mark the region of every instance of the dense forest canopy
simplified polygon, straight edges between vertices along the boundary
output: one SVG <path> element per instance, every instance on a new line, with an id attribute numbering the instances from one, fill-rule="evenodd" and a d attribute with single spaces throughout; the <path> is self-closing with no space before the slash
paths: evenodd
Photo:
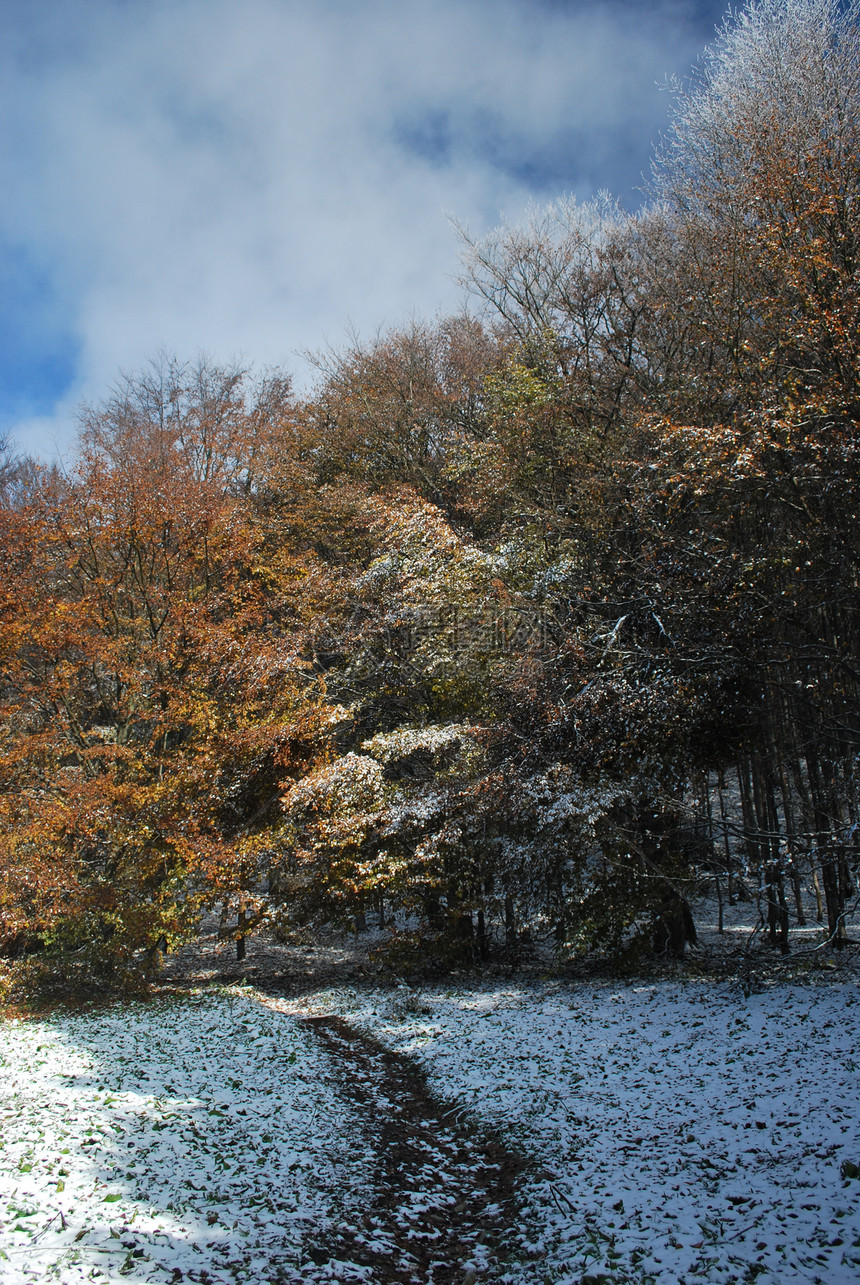
<path id="1" fill-rule="evenodd" d="M 642 209 L 628 215 L 605 196 L 585 206 L 564 199 L 478 241 L 463 233 L 468 310 L 453 318 L 411 325 L 321 357 L 314 395 L 294 397 L 287 376 L 162 356 L 81 413 L 78 459 L 72 471 L 44 470 L 6 451 L 0 477 L 4 576 L 0 592 L 0 946 L 8 972 L 63 985 L 133 983 L 155 968 L 158 947 L 190 932 L 202 909 L 219 906 L 237 939 L 256 925 L 387 922 L 404 960 L 416 949 L 469 963 L 539 924 L 567 955 L 681 949 L 693 931 L 688 901 L 706 878 L 759 888 L 771 943 L 787 950 L 789 913 L 802 914 L 801 884 L 814 883 L 836 948 L 857 878 L 860 327 L 858 252 L 860 41 L 857 6 L 829 0 L 759 0 L 730 20 L 677 100 Z"/>

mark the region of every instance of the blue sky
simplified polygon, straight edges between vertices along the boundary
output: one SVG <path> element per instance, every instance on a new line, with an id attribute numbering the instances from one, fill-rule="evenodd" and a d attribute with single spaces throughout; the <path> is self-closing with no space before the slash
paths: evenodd
<path id="1" fill-rule="evenodd" d="M 529 204 L 570 192 L 583 199 L 607 188 L 632 207 L 669 106 L 665 77 L 686 74 L 722 16 L 722 6 L 677 0 L 654 4 L 553 0 L 33 0 L 4 0 L 0 9 L 0 180 L 0 431 L 11 431 L 22 447 L 47 457 L 69 451 L 77 404 L 104 396 L 118 370 L 140 368 L 158 349 L 286 366 L 307 381 L 303 352 L 341 343 L 349 327 L 368 336 L 384 325 L 458 308 L 456 219 L 477 234 L 521 217 Z"/>

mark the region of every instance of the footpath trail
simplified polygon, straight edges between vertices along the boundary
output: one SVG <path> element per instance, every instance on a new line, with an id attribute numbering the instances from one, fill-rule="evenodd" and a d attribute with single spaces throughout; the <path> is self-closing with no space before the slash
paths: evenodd
<path id="1" fill-rule="evenodd" d="M 251 982 L 258 1000 L 276 1011 L 289 1012 L 313 1038 L 331 1065 L 333 1077 L 350 1103 L 363 1135 L 363 1150 L 374 1157 L 374 1172 L 365 1176 L 374 1194 L 365 1207 L 346 1217 L 336 1236 L 323 1239 L 310 1255 L 318 1264 L 319 1280 L 343 1281 L 344 1264 L 351 1263 L 366 1273 L 348 1277 L 378 1285 L 468 1285 L 505 1279 L 505 1262 L 511 1260 L 512 1279 L 526 1280 L 529 1268 L 522 1261 L 522 1216 L 516 1191 L 526 1162 L 468 1119 L 462 1107 L 441 1101 L 429 1091 L 424 1073 L 416 1063 L 335 1015 L 302 1015 L 299 995 L 325 987 L 363 980 L 366 953 L 341 944 L 305 950 L 257 940 L 247 961 L 239 965 L 212 935 L 186 947 L 179 958 L 173 956 L 162 977 L 168 991 L 215 983 Z"/>
<path id="2" fill-rule="evenodd" d="M 329 1055 L 358 1112 L 376 1157 L 376 1172 L 368 1178 L 375 1194 L 371 1205 L 312 1255 L 321 1266 L 327 1261 L 349 1261 L 370 1270 L 367 1278 L 382 1285 L 470 1285 L 477 1281 L 499 1280 L 504 1273 L 503 1261 L 517 1251 L 519 1216 L 516 1185 L 525 1163 L 500 1143 L 470 1127 L 459 1107 L 441 1103 L 429 1092 L 422 1072 L 412 1062 L 336 1016 L 311 1016 L 297 1019 L 312 1032 Z"/>

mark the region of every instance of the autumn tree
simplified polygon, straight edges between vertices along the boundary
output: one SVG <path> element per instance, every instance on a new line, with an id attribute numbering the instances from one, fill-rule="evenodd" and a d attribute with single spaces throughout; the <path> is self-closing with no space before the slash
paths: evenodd
<path id="1" fill-rule="evenodd" d="M 856 209 L 858 194 L 857 134 L 860 49 L 857 9 L 815 0 L 753 4 L 725 28 L 691 88 L 679 97 L 674 126 L 655 168 L 655 187 L 675 231 L 677 268 L 667 297 L 665 268 L 654 274 L 655 296 L 675 326 L 675 366 L 651 394 L 661 421 L 660 454 L 677 467 L 667 516 L 689 531 L 690 500 L 704 518 L 694 560 L 718 567 L 732 611 L 733 641 L 759 694 L 740 775 L 746 841 L 767 876 L 770 927 L 786 942 L 787 917 L 781 887 L 785 849 L 819 869 L 825 886 L 830 935 L 837 944 L 844 929 L 842 910 L 856 856 L 849 841 L 858 802 L 854 777 L 856 684 L 857 487 L 856 482 L 858 305 Z"/>
<path id="2" fill-rule="evenodd" d="M 799 2 L 753 4 L 726 25 L 691 85 L 679 93 L 672 131 L 657 158 L 651 204 L 631 219 L 608 207 L 557 203 L 521 229 L 504 229 L 467 248 L 467 275 L 473 289 L 504 317 L 519 341 L 506 373 L 490 376 L 501 491 L 507 494 L 507 523 L 531 549 L 536 594 L 568 639 L 526 705 L 534 745 L 576 704 L 576 686 L 623 714 L 627 744 L 655 747 L 651 784 L 633 811 L 648 821 L 642 833 L 627 819 L 627 857 L 640 860 L 655 823 L 679 836 L 693 796 L 704 814 L 708 774 L 737 768 L 747 855 L 763 879 L 772 939 L 786 943 L 785 845 L 813 860 L 827 885 L 831 935 L 837 935 L 850 864 L 845 844 L 856 805 L 852 771 L 856 560 L 856 289 L 855 268 L 857 13 L 851 7 Z"/>
<path id="3" fill-rule="evenodd" d="M 843 940 L 847 898 L 857 879 L 857 390 L 858 8 L 829 0 L 755 0 L 728 21 L 677 100 L 643 209 L 628 215 L 607 198 L 585 205 L 566 199 L 464 247 L 464 277 L 481 313 L 393 330 L 319 358 L 317 388 L 300 404 L 282 375 L 162 357 L 83 413 L 80 462 L 70 476 L 33 472 L 5 487 L 0 627 L 3 841 L 2 935 L 9 953 L 85 950 L 123 970 L 208 904 L 229 903 L 247 926 L 277 903 L 282 923 L 397 921 L 418 952 L 474 962 L 496 941 L 514 954 L 529 923 L 541 926 L 566 953 L 682 951 L 695 932 L 688 903 L 710 878 L 756 894 L 771 943 L 786 949 L 790 914 L 804 915 L 803 880 L 813 878 L 834 945 Z"/>
<path id="4" fill-rule="evenodd" d="M 7 952 L 40 959 L 69 978 L 123 980 L 145 970 L 159 941 L 181 935 L 200 907 L 217 899 L 234 901 L 248 922 L 258 908 L 263 864 L 257 831 L 277 800 L 277 778 L 312 760 L 329 717 L 291 597 L 299 596 L 307 578 L 298 562 L 276 574 L 260 570 L 259 540 L 246 494 L 249 463 L 260 437 L 259 421 L 248 427 L 249 449 L 236 416 L 222 445 L 205 456 L 187 446 L 207 407 L 184 401 L 182 422 L 141 410 L 150 394 L 148 373 L 122 402 L 86 412 L 78 465 L 68 476 L 49 475 L 12 517 L 6 533 L 9 576 L 3 601 L 4 871 L 2 938 Z"/>
<path id="5" fill-rule="evenodd" d="M 219 365 L 203 354 L 194 363 L 181 361 L 174 355 L 162 351 L 142 372 L 121 374 L 110 396 L 99 406 L 85 406 L 80 413 L 80 443 L 84 449 L 119 467 L 126 456 L 139 453 L 144 442 L 148 455 L 160 454 L 164 463 L 180 462 L 196 480 L 229 493 L 249 492 L 254 486 L 260 464 L 294 411 L 290 379 L 280 371 L 270 371 L 257 378 L 239 364 Z"/>
<path id="6" fill-rule="evenodd" d="M 308 407 L 319 481 L 326 483 L 343 476 L 360 480 L 376 488 L 407 484 L 432 502 L 451 502 L 463 446 L 481 432 L 481 392 L 484 376 L 500 358 L 499 338 L 473 319 L 465 316 L 444 319 L 434 325 L 416 322 L 406 328 L 384 333 L 369 343 L 357 339 L 343 352 L 317 354 L 315 361 L 321 377 L 319 387 Z"/>

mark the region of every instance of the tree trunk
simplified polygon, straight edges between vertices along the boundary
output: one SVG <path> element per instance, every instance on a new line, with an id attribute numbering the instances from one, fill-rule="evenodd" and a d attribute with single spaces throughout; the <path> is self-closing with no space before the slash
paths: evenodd
<path id="1" fill-rule="evenodd" d="M 824 912 L 821 886 L 817 871 L 813 865 L 812 870 L 812 879 L 816 902 L 816 919 L 818 923 L 823 923 Z"/>
<path id="2" fill-rule="evenodd" d="M 246 916 L 244 907 L 240 906 L 237 918 L 237 927 L 238 935 L 236 941 L 236 957 L 237 961 L 243 961 L 246 956 L 246 939 L 244 931 L 246 920 Z"/>
<path id="3" fill-rule="evenodd" d="M 485 916 L 483 908 L 480 908 L 477 913 L 477 946 L 479 958 L 484 961 L 487 957 L 488 951 L 486 935 Z"/>
<path id="4" fill-rule="evenodd" d="M 517 947 L 517 936 L 514 903 L 513 899 L 510 895 L 506 895 L 504 902 L 505 926 L 505 935 L 506 947 L 512 951 L 516 951 Z"/>
<path id="5" fill-rule="evenodd" d="M 725 783 L 723 770 L 721 769 L 718 775 L 717 784 L 717 790 L 720 809 L 720 815 L 727 876 L 727 895 L 729 907 L 733 905 L 735 901 L 733 881 L 733 863 L 729 836 L 728 819 L 723 791 Z"/>

